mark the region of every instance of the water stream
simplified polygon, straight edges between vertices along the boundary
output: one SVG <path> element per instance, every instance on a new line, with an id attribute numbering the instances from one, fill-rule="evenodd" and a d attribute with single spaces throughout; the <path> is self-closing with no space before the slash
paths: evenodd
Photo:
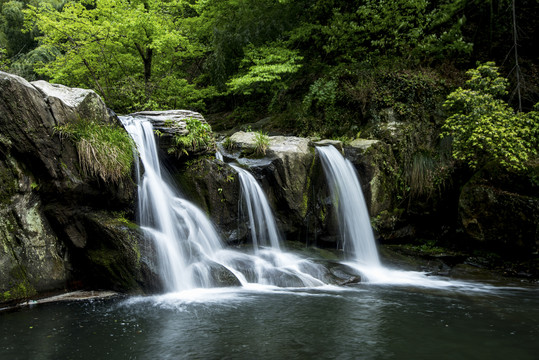
<path id="1" fill-rule="evenodd" d="M 288 287 L 322 286 L 329 273 L 322 266 L 292 254 L 280 251 L 280 240 L 274 218 L 264 193 L 250 173 L 243 169 L 233 166 L 239 175 L 247 209 L 253 243 L 254 254 L 225 248 L 220 238 L 207 216 L 193 204 L 179 196 L 174 187 L 165 181 L 157 154 L 157 149 L 151 123 L 143 118 L 123 117 L 121 122 L 134 140 L 144 169 L 143 175 L 138 175 L 139 197 L 139 217 L 140 225 L 157 250 L 160 275 L 167 292 L 178 292 L 193 289 L 227 285 L 218 281 L 226 273 L 236 278 L 238 283 L 245 287 L 258 285 Z"/>
<path id="2" fill-rule="evenodd" d="M 343 249 L 346 253 L 351 255 L 353 261 L 371 267 L 380 267 L 380 262 L 375 241 L 370 222 L 369 214 L 366 205 L 357 174 L 351 162 L 344 158 L 335 147 L 331 146 L 316 147 L 319 154 L 335 205 L 338 211 L 338 217 L 341 240 Z"/>
<path id="3" fill-rule="evenodd" d="M 242 191 L 241 193 L 245 200 L 244 202 L 247 212 L 251 237 L 256 252 L 260 247 L 270 247 L 276 250 L 280 250 L 280 238 L 272 211 L 265 195 L 262 189 L 258 184 L 255 178 L 246 170 L 238 166 L 231 164 L 230 166 L 238 173 Z"/>

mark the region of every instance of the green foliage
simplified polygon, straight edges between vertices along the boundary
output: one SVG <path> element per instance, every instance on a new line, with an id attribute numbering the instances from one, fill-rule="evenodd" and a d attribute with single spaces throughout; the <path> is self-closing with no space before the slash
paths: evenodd
<path id="1" fill-rule="evenodd" d="M 529 113 L 515 113 L 501 97 L 506 94 L 507 80 L 499 75 L 498 68 L 490 61 L 466 72 L 470 79 L 466 82 L 466 88 L 459 88 L 450 94 L 444 104 L 444 108 L 451 114 L 443 126 L 443 136 L 451 136 L 453 140 L 453 158 L 466 163 L 470 168 L 475 169 L 483 166 L 490 161 L 496 161 L 507 169 L 522 170 L 526 168 L 525 164 L 531 154 L 537 154 L 537 112 L 533 111 Z"/>
<path id="2" fill-rule="evenodd" d="M 88 0 L 83 3 L 69 2 L 59 11 L 46 4 L 31 6 L 25 11 L 28 29 L 35 27 L 43 34 L 37 38 L 44 46 L 57 48 L 59 52 L 54 61 L 41 64 L 36 70 L 40 74 L 47 76 L 53 81 L 71 86 L 93 88 L 104 98 L 108 105 L 120 111 L 139 109 L 169 108 L 174 107 L 201 106 L 199 99 L 203 96 L 181 75 L 181 66 L 183 62 L 200 54 L 200 47 L 188 37 L 187 26 L 184 22 L 182 1 L 167 2 L 159 0 L 133 1 L 121 0 Z"/>
<path id="3" fill-rule="evenodd" d="M 193 118 L 185 119 L 186 123 L 186 130 L 188 130 L 188 135 L 182 135 L 174 134 L 174 147 L 169 149 L 169 153 L 179 152 L 188 153 L 188 151 L 196 151 L 208 148 L 215 148 L 215 139 L 211 128 L 208 124 Z"/>
<path id="4" fill-rule="evenodd" d="M 271 83 L 281 79 L 284 74 L 296 73 L 301 66 L 299 63 L 303 58 L 297 50 L 290 50 L 278 44 L 270 44 L 269 46 L 255 47 L 251 44 L 245 50 L 245 56 L 240 65 L 240 72 L 227 83 L 231 90 L 235 92 L 240 92 L 246 95 L 250 94 L 256 89 L 260 89 L 261 85 L 267 83 Z"/>
<path id="5" fill-rule="evenodd" d="M 266 155 L 266 152 L 269 146 L 270 141 L 269 136 L 261 131 L 255 133 L 255 155 L 259 156 L 263 156 Z"/>
<path id="6" fill-rule="evenodd" d="M 229 137 L 226 137 L 223 142 L 223 145 L 225 149 L 229 150 L 233 150 L 237 146 L 236 142 Z"/>
<path id="7" fill-rule="evenodd" d="M 0 47 L 0 71 L 8 71 L 9 65 L 9 61 L 7 57 L 7 49 L 3 48 Z"/>
<path id="8" fill-rule="evenodd" d="M 116 125 L 102 124 L 92 120 L 80 119 L 80 120 L 60 126 L 56 126 L 55 131 L 59 133 L 61 137 L 70 139 L 76 146 L 82 173 L 86 176 L 90 176 L 95 178 L 99 178 L 105 182 L 109 182 L 118 183 L 130 176 L 133 159 L 133 144 L 131 139 L 124 129 Z"/>

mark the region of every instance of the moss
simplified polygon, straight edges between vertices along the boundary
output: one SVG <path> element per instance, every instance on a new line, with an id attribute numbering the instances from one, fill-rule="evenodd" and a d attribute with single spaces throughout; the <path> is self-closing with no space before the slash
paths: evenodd
<path id="1" fill-rule="evenodd" d="M 10 288 L 0 294 L 0 301 L 8 301 L 20 299 L 26 299 L 37 294 L 37 291 L 27 278 L 26 269 L 23 265 L 15 265 L 9 272 L 9 276 L 13 279 L 10 283 Z"/>
<path id="2" fill-rule="evenodd" d="M 313 176 L 316 163 L 315 149 L 314 148 L 310 148 L 311 153 L 313 154 L 313 158 L 310 165 L 306 180 L 307 182 L 305 189 L 303 193 L 303 199 L 302 204 L 301 215 L 304 219 L 305 218 L 309 207 L 309 194 L 311 193 L 312 181 L 312 176 Z"/>
<path id="3" fill-rule="evenodd" d="M 140 227 L 139 225 L 133 222 L 126 217 L 126 212 L 124 211 L 119 211 L 111 213 L 114 215 L 114 220 L 122 225 L 126 225 L 128 229 L 135 230 L 139 229 Z"/>
<path id="4" fill-rule="evenodd" d="M 134 275 L 127 269 L 131 268 L 125 264 L 120 258 L 125 258 L 125 254 L 120 254 L 116 251 L 108 248 L 100 248 L 102 249 L 90 250 L 88 251 L 87 256 L 92 263 L 98 267 L 97 271 L 103 276 L 103 280 L 109 281 L 113 286 L 125 289 L 131 289 L 137 286 Z"/>
<path id="5" fill-rule="evenodd" d="M 10 167 L 6 166 L 6 164 L 0 161 L 0 204 L 10 204 L 12 196 L 16 194 L 19 189 L 17 181 L 17 177 L 12 171 Z"/>

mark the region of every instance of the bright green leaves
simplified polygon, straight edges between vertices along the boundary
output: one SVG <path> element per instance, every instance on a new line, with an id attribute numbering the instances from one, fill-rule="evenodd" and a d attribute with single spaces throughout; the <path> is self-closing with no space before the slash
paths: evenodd
<path id="1" fill-rule="evenodd" d="M 507 169 L 520 170 L 525 169 L 525 163 L 531 154 L 537 153 L 537 138 L 538 134 L 537 112 L 533 111 L 529 113 L 515 113 L 499 96 L 506 94 L 507 80 L 499 75 L 498 70 L 491 61 L 466 72 L 470 78 L 466 83 L 466 89 L 459 88 L 450 94 L 444 104 L 444 108 L 452 115 L 448 118 L 443 126 L 443 136 L 453 136 L 453 158 L 465 162 L 470 168 L 475 169 L 484 165 L 490 161 L 496 161 Z"/>
<path id="2" fill-rule="evenodd" d="M 185 119 L 186 123 L 186 128 L 189 132 L 185 135 L 174 135 L 174 146 L 168 149 L 168 153 L 175 153 L 181 156 L 181 153 L 188 154 L 188 151 L 197 151 L 211 149 L 215 149 L 215 138 L 210 126 L 206 123 L 194 118 Z"/>
<path id="3" fill-rule="evenodd" d="M 232 91 L 246 94 L 250 94 L 258 86 L 266 83 L 270 83 L 277 80 L 281 80 L 283 75 L 297 72 L 302 65 L 298 63 L 304 58 L 295 50 L 291 50 L 277 44 L 273 44 L 270 46 L 255 47 L 250 44 L 245 50 L 245 56 L 240 65 L 240 73 L 231 79 L 227 84 Z"/>
<path id="4" fill-rule="evenodd" d="M 184 61 L 200 55 L 200 47 L 187 36 L 187 30 L 183 22 L 181 1 L 164 2 L 159 0 L 133 1 L 120 0 L 89 0 L 82 4 L 74 2 L 66 4 L 60 12 L 50 6 L 29 7 L 26 13 L 29 20 L 28 26 L 36 26 L 44 34 L 39 39 L 43 45 L 59 49 L 60 53 L 54 61 L 45 64 L 36 71 L 58 82 L 71 86 L 79 86 L 93 88 L 103 96 L 108 105 L 119 111 L 126 111 L 144 108 L 173 108 L 179 98 L 168 96 L 162 97 L 162 86 L 172 84 L 178 86 L 170 90 L 180 94 L 185 86 L 185 81 L 179 83 L 174 81 L 179 74 Z"/>
<path id="5" fill-rule="evenodd" d="M 498 69 L 493 62 L 488 62 L 477 67 L 477 68 L 468 70 L 466 73 L 470 78 L 466 83 L 467 87 L 474 91 L 488 94 L 494 97 L 499 97 L 507 94 L 507 87 L 509 83 L 507 79 L 500 76 Z"/>

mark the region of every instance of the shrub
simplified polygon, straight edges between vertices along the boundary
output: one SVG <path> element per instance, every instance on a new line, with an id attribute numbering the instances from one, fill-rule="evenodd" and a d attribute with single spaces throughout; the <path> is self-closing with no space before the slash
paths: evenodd
<path id="1" fill-rule="evenodd" d="M 442 136 L 449 136 L 453 138 L 453 149 L 452 154 L 455 159 L 465 162 L 470 168 L 475 169 L 483 166 L 490 161 L 495 161 L 507 169 L 522 170 L 526 168 L 525 164 L 530 155 L 537 153 L 537 125 L 534 120 L 537 116 L 537 112 L 533 111 L 529 113 L 515 113 L 501 97 L 507 94 L 508 81 L 499 75 L 498 69 L 493 62 L 488 62 L 466 72 L 470 78 L 466 83 L 466 89 L 459 88 L 450 94 L 443 106 L 450 114 L 442 128 Z"/>
<path id="2" fill-rule="evenodd" d="M 180 151 L 188 154 L 188 150 L 197 151 L 203 148 L 215 148 L 215 140 L 210 125 L 194 118 L 185 119 L 186 123 L 186 128 L 188 131 L 188 135 L 180 135 L 176 134 L 174 137 L 174 147 L 168 150 L 171 152 L 175 152 Z"/>

